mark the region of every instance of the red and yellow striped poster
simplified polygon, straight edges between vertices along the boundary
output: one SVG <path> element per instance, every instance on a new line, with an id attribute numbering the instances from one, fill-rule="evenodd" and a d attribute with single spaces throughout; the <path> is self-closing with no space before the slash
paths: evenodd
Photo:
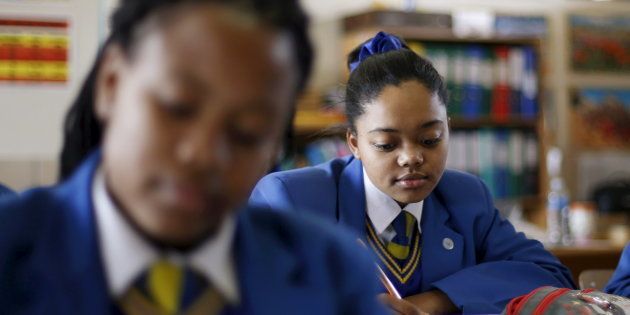
<path id="1" fill-rule="evenodd" d="M 53 82 L 64 83 L 68 82 L 69 66 L 69 24 L 67 20 L 55 20 L 6 18 L 0 17 L 0 82 Z"/>

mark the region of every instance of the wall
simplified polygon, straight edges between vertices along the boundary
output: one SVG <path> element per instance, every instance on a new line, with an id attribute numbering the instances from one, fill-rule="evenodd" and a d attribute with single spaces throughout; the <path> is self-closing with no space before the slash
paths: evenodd
<path id="1" fill-rule="evenodd" d="M 16 190 L 38 184 L 48 184 L 54 182 L 57 175 L 57 166 L 56 161 L 61 141 L 61 128 L 63 117 L 86 72 L 90 67 L 98 46 L 99 34 L 103 33 L 99 24 L 99 13 L 103 3 L 97 0 L 65 0 L 25 1 L 0 1 L 0 15 L 4 17 L 16 15 L 27 17 L 64 17 L 70 20 L 70 57 L 71 63 L 70 67 L 69 82 L 65 85 L 33 85 L 0 83 L 0 180 Z"/>

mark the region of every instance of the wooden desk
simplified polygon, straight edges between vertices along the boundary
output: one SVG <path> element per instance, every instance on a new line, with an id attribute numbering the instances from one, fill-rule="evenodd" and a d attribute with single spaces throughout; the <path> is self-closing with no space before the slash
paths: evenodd
<path id="1" fill-rule="evenodd" d="M 554 255 L 566 266 L 571 270 L 575 283 L 577 284 L 579 274 L 584 270 L 591 269 L 615 269 L 620 258 L 623 247 L 613 246 L 606 242 L 594 242 L 585 246 L 555 247 L 546 248 Z"/>

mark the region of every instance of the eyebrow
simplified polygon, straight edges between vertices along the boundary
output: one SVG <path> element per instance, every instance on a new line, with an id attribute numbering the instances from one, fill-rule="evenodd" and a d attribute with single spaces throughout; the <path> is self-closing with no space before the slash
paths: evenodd
<path id="1" fill-rule="evenodd" d="M 386 128 L 376 128 L 369 131 L 368 133 L 382 132 L 387 133 L 397 133 L 401 132 L 398 129 L 385 127 Z M 443 124 L 445 123 L 441 120 L 438 119 L 430 121 L 423 123 L 420 127 L 420 129 L 427 129 L 439 124 Z"/>

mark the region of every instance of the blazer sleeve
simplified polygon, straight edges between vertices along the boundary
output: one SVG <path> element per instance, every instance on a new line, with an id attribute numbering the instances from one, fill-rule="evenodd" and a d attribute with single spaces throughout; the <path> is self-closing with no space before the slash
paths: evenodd
<path id="1" fill-rule="evenodd" d="M 264 177 L 259 181 L 250 195 L 249 204 L 253 206 L 283 211 L 290 211 L 295 209 L 295 203 L 292 202 L 290 195 L 285 183 L 275 172 Z"/>
<path id="2" fill-rule="evenodd" d="M 608 293 L 622 296 L 626 297 L 630 297 L 630 243 L 628 243 L 623 251 L 621 258 L 615 271 L 609 282 L 604 289 L 604 292 Z"/>
<path id="3" fill-rule="evenodd" d="M 525 294 L 541 286 L 549 286 L 575 288 L 571 275 L 568 269 L 563 265 L 536 240 L 527 239 L 523 233 L 517 233 L 510 222 L 500 217 L 499 213 L 495 208 L 488 190 L 481 180 L 475 179 L 482 188 L 485 206 L 484 212 L 475 217 L 473 224 L 476 258 L 477 264 L 463 269 L 432 284 L 436 288 L 446 293 L 453 302 L 465 313 L 494 312 L 500 312 L 512 298 Z"/>

